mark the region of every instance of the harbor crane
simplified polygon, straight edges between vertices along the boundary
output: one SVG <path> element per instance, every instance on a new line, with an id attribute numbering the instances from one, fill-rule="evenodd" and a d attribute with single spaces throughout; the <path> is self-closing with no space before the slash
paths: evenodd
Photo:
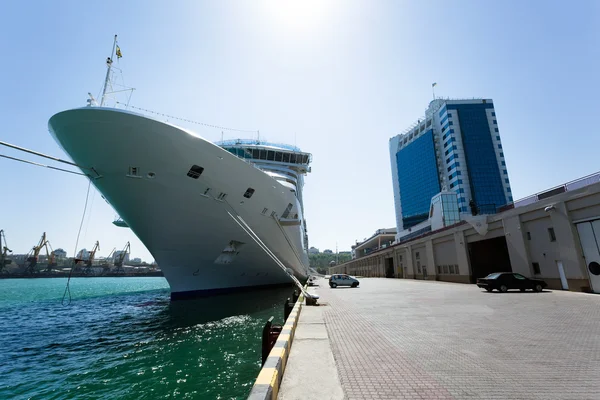
<path id="1" fill-rule="evenodd" d="M 31 249 L 26 260 L 29 262 L 25 270 L 25 274 L 33 274 L 37 272 L 36 269 L 39 259 L 39 254 L 43 248 L 45 249 L 48 263 L 48 267 L 47 270 L 49 270 L 52 265 L 56 265 L 54 251 L 50 253 L 48 250 L 48 248 L 52 249 L 46 235 L 46 232 L 44 232 L 38 244 Z"/>
<path id="2" fill-rule="evenodd" d="M 109 272 L 110 272 L 110 267 L 109 263 L 112 257 L 116 250 L 116 247 L 115 247 L 104 260 L 102 264 L 101 265 L 103 269 L 102 273 L 103 275 Z"/>
<path id="3" fill-rule="evenodd" d="M 49 241 L 48 240 L 46 244 L 47 262 L 47 267 L 45 272 L 49 273 L 52 271 L 52 267 L 56 267 L 57 265 L 56 256 L 54 251 Z M 48 255 L 48 248 L 50 248 L 50 252 Z"/>
<path id="4" fill-rule="evenodd" d="M 95 245 L 89 253 L 87 259 L 83 259 L 83 255 L 81 250 L 75 262 L 77 264 L 81 261 L 85 262 L 85 268 L 83 271 L 84 274 L 92 274 L 93 272 L 92 268 L 93 260 L 94 262 L 96 252 L 100 249 L 99 245 L 99 241 L 96 241 Z"/>
<path id="5" fill-rule="evenodd" d="M 116 256 L 114 260 L 115 270 L 116 273 L 124 273 L 123 264 L 126 256 L 130 251 L 130 242 L 127 242 L 127 243 L 123 250 Z"/>
<path id="6" fill-rule="evenodd" d="M 6 238 L 3 230 L 0 230 L 0 273 L 6 273 L 5 269 L 6 265 L 11 264 L 12 260 L 7 258 L 8 254 L 8 253 L 12 253 L 12 249 L 11 251 L 7 246 Z"/>

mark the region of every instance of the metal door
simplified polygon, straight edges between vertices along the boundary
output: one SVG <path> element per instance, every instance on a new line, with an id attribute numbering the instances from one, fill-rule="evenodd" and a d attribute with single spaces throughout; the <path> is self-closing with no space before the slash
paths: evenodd
<path id="1" fill-rule="evenodd" d="M 591 222 L 586 222 L 577 224 L 577 228 L 585 259 L 586 266 L 589 276 L 591 290 L 596 293 L 600 293 L 600 246 L 598 242 L 600 238 L 600 220 L 596 220 Z"/>

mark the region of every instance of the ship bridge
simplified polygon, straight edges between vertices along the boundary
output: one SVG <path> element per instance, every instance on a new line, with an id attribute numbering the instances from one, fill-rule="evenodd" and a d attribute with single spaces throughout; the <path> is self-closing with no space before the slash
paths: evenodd
<path id="1" fill-rule="evenodd" d="M 284 144 L 268 142 L 257 140 L 239 139 L 216 142 L 215 144 L 219 146 L 240 158 L 252 163 L 260 165 L 261 169 L 267 169 L 274 170 L 274 168 L 268 168 L 269 164 L 273 165 L 284 166 L 299 173 L 304 174 L 310 171 L 310 164 L 312 160 L 312 154 L 300 151 L 299 147 Z"/>

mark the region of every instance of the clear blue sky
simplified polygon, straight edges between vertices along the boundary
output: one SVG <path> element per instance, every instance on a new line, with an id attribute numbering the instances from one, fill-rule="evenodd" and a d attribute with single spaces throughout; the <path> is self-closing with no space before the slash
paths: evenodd
<path id="1" fill-rule="evenodd" d="M 55 112 L 85 105 L 87 92 L 99 93 L 114 33 L 118 34 L 123 56 L 120 63 L 127 84 L 137 88 L 130 104 L 195 120 L 239 128 L 260 129 L 261 138 L 298 145 L 313 154 L 313 172 L 306 177 L 305 206 L 311 246 L 344 250 L 380 228 L 395 226 L 388 140 L 420 117 L 431 99 L 431 82 L 437 82 L 436 95 L 446 97 L 482 97 L 494 99 L 514 196 L 519 198 L 599 170 L 597 116 L 598 66 L 600 59 L 600 2 L 516 1 L 271 1 L 146 1 L 117 1 L 5 1 L 0 4 L 0 50 L 2 55 L 0 108 L 2 119 L 0 139 L 57 156 L 65 156 L 47 132 L 47 121 Z M 27 252 L 45 230 L 52 244 L 72 254 L 87 187 L 86 179 L 0 159 L 0 229 L 5 229 L 10 247 L 17 253 Z M 85 222 L 79 247 L 89 248 L 99 239 L 103 256 L 131 240 L 133 256 L 153 259 L 129 230 L 112 226 L 114 213 L 97 192 L 90 197 L 91 212 Z M 220 140 L 220 131 L 189 126 L 208 139 Z M 0 154 L 17 155 L 9 149 L 0 148 Z"/>

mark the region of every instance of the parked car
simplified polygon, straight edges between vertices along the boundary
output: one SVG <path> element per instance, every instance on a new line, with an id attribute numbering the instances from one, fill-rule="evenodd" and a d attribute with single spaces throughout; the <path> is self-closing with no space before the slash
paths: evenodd
<path id="1" fill-rule="evenodd" d="M 329 284 L 331 288 L 335 288 L 338 286 L 343 286 L 358 287 L 359 283 L 359 281 L 353 277 L 345 274 L 334 274 L 336 275 L 332 275 L 329 279 Z"/>
<path id="2" fill-rule="evenodd" d="M 510 289 L 518 289 L 522 291 L 529 289 L 540 293 L 547 285 L 546 281 L 535 279 L 531 279 L 517 273 L 507 272 L 501 272 L 499 273 L 494 273 L 490 274 L 484 278 L 477 279 L 477 286 L 485 289 L 489 292 L 495 289 L 501 292 L 506 292 Z"/>

